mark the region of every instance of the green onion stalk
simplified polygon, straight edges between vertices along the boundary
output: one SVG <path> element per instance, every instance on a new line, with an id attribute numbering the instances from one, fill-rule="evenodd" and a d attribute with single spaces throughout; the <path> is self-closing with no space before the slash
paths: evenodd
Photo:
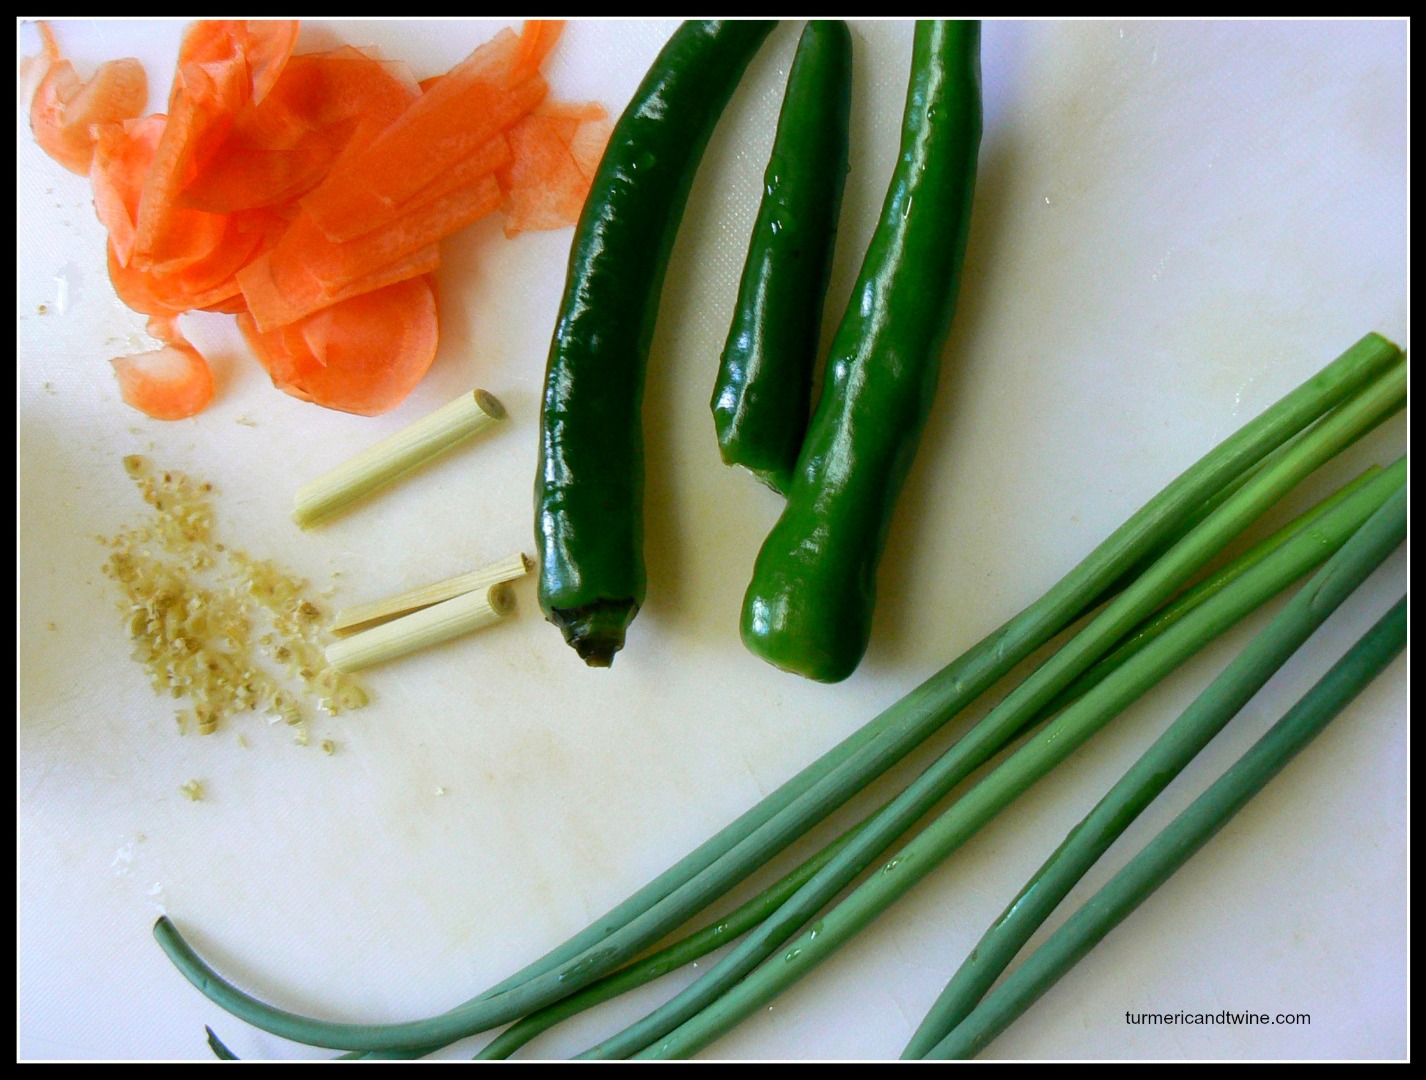
<path id="1" fill-rule="evenodd" d="M 1405 648 L 1407 634 L 1407 600 L 1405 596 L 1249 751 L 1138 854 L 944 1038 L 924 1053 L 926 1058 L 969 1058 L 985 1047 L 1190 858 L 1336 716 L 1364 688 Z"/>
<path id="2" fill-rule="evenodd" d="M 918 1028 L 902 1057 L 919 1058 L 963 1021 L 1042 923 L 1115 840 L 1212 739 L 1327 618 L 1405 538 L 1407 489 L 1404 484 L 1344 545 L 1165 732 L 1075 828 L 980 939 Z M 1406 472 L 1404 457 L 1388 472 Z"/>

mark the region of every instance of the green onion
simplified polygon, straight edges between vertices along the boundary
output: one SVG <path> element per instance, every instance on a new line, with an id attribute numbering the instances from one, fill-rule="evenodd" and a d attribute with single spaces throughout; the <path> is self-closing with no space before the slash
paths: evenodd
<path id="1" fill-rule="evenodd" d="M 208 1045 L 215 1056 L 221 1060 L 238 1060 L 237 1056 L 230 1051 L 222 1042 L 210 1027 L 205 1027 Z"/>
<path id="2" fill-rule="evenodd" d="M 1309 532 L 1300 534 L 1176 623 L 1072 705 L 912 839 L 875 874 L 775 956 L 760 965 L 673 1032 L 638 1056 L 677 1057 L 695 1052 L 806 973 L 875 918 L 1013 800 L 1185 659 L 1321 562 L 1346 541 L 1383 500 L 1380 483 L 1369 483 L 1319 520 Z M 1041 671 L 1075 648 L 1078 637 L 1047 663 Z M 854 839 L 843 855 L 877 830 L 873 826 Z M 754 938 L 748 938 L 722 963 L 727 964 Z M 781 910 L 754 933 L 762 933 L 782 914 Z M 682 995 L 716 975 L 717 967 Z M 909 799 L 919 780 L 896 802 Z"/>
<path id="3" fill-rule="evenodd" d="M 1248 752 L 1139 853 L 952 1031 L 924 1055 L 928 1058 L 968 1058 L 990 1042 L 1191 857 L 1341 711 L 1405 646 L 1407 630 L 1407 601 L 1405 596 Z"/>
<path id="4" fill-rule="evenodd" d="M 1168 729 L 1073 830 L 981 938 L 933 1006 L 904 1051 L 903 1058 L 920 1058 L 967 1016 L 1040 925 L 1116 839 L 1332 613 L 1406 537 L 1407 490 L 1403 485 L 1325 565 Z M 1406 471 L 1404 458 L 1392 470 Z"/>
<path id="5" fill-rule="evenodd" d="M 439 1016 L 397 1024 L 338 1024 L 275 1009 L 229 984 L 199 958 L 166 917 L 156 922 L 154 935 L 182 973 L 213 1001 L 256 1026 L 292 1040 L 347 1049 L 388 1050 L 439 1046 L 514 1019 L 577 991 L 627 961 L 723 894 L 917 746 L 1008 671 L 1077 618 L 1124 571 L 1180 531 L 1187 519 L 1218 491 L 1322 415 L 1383 374 L 1402 367 L 1400 349 L 1373 333 L 1209 453 L 1162 491 L 1039 600 L 828 753 L 669 870 L 566 943 L 478 997 Z"/>

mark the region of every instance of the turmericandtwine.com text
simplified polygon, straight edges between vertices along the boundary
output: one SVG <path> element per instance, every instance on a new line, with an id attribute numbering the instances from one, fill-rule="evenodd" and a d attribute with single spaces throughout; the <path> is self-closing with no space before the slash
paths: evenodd
<path id="1" fill-rule="evenodd" d="M 1274 1014 L 1221 1010 L 1211 1013 L 1177 1012 L 1169 1013 L 1125 1012 L 1125 1023 L 1133 1025 L 1311 1025 L 1310 1013 L 1280 1013 Z"/>

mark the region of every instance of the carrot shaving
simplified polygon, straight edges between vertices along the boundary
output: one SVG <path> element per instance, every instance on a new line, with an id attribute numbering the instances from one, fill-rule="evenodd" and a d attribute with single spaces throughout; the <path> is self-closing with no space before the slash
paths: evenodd
<path id="1" fill-rule="evenodd" d="M 562 34 L 565 24 L 564 20 L 527 20 L 524 24 L 515 55 L 507 81 L 510 86 L 536 76 Z"/>
<path id="2" fill-rule="evenodd" d="M 447 170 L 502 133 L 542 101 L 548 89 L 538 74 L 508 89 L 505 83 L 516 56 L 519 38 L 506 29 L 441 78 L 373 142 L 334 167 L 324 183 L 302 201 L 303 206 L 331 240 L 342 241 L 394 220 L 413 196 Z"/>
<path id="3" fill-rule="evenodd" d="M 285 326 L 334 304 L 395 283 L 429 274 L 440 265 L 439 245 L 432 244 L 335 290 L 324 287 L 311 272 L 299 264 L 274 266 L 270 251 L 255 259 L 242 269 L 236 276 L 249 312 L 260 331 L 266 332 Z"/>
<path id="4" fill-rule="evenodd" d="M 589 192 L 595 169 L 611 130 L 606 112 L 598 106 L 571 107 L 546 105 L 517 123 L 507 134 L 512 152 L 512 163 L 498 175 L 504 192 L 505 232 L 510 238 L 523 231 L 561 228 L 577 220 Z"/>
<path id="5" fill-rule="evenodd" d="M 179 205 L 219 213 L 294 201 L 322 182 L 360 125 L 373 134 L 393 122 L 417 96 L 400 66 L 377 61 L 354 49 L 346 48 L 326 53 L 293 57 L 269 94 L 241 110 L 219 150 L 178 195 Z"/>

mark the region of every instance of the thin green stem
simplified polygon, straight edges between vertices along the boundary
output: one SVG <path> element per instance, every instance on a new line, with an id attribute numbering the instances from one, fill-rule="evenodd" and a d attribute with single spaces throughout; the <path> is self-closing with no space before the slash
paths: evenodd
<path id="1" fill-rule="evenodd" d="M 477 1059 L 503 1059 L 541 1033 L 576 1014 L 647 983 L 724 946 L 766 918 L 838 852 L 868 823 L 864 820 L 845 832 L 782 878 L 719 920 L 541 1010 L 526 1017 L 503 1032 L 476 1055 Z"/>
<path id="2" fill-rule="evenodd" d="M 924 1054 L 928 1058 L 970 1058 L 984 1048 L 1188 860 L 1262 788 L 1404 649 L 1407 633 L 1407 601 L 1405 596 L 1247 753 L 1153 840 L 962 1021 L 953 1031 Z"/>
<path id="3" fill-rule="evenodd" d="M 1078 697 L 1203 600 L 1223 588 L 1288 540 L 1311 526 L 1316 519 L 1380 473 L 1382 467 L 1374 465 L 1327 498 L 1309 509 L 1162 608 L 1130 635 L 1112 652 L 1065 689 L 1047 711 L 1054 711 Z"/>
<path id="4" fill-rule="evenodd" d="M 1340 605 L 1404 539 L 1406 530 L 1406 489 L 1403 485 L 1343 546 L 1122 777 L 1045 862 L 978 942 L 928 1013 L 904 1051 L 903 1058 L 920 1058 L 964 1020 L 1041 924 L 1117 838 Z M 1404 475 L 1404 458 L 1398 464 Z"/>

